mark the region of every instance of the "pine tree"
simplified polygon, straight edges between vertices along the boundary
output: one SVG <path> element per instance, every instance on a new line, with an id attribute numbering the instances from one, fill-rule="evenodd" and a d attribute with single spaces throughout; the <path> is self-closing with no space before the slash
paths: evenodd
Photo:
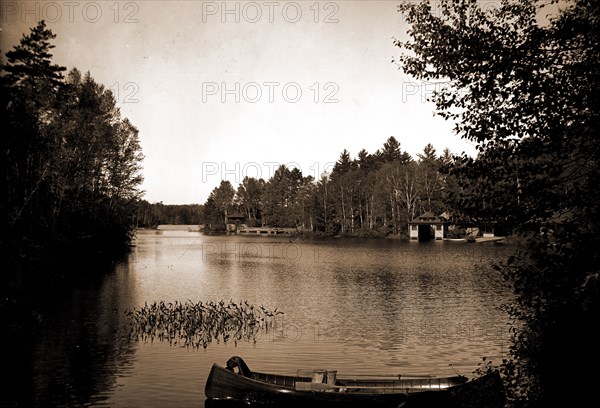
<path id="1" fill-rule="evenodd" d="M 66 68 L 52 63 L 52 55 L 50 51 L 56 47 L 49 42 L 57 36 L 47 29 L 44 19 L 38 25 L 30 30 L 30 34 L 22 38 L 19 43 L 13 50 L 6 53 L 7 63 L 1 68 L 8 73 L 6 80 L 9 86 L 20 88 L 27 86 L 31 86 L 39 91 L 48 86 L 55 88 L 62 86 L 63 77 L 62 73 Z"/>
<path id="2" fill-rule="evenodd" d="M 49 211 L 44 204 L 51 193 L 48 183 L 52 170 L 52 159 L 55 155 L 57 142 L 48 131 L 48 126 L 55 116 L 57 101 L 61 96 L 63 67 L 53 64 L 51 50 L 54 46 L 49 42 L 56 37 L 42 21 L 27 35 L 23 36 L 19 44 L 13 50 L 6 53 L 7 63 L 0 68 L 5 72 L 2 83 L 3 90 L 2 111 L 5 126 L 2 144 L 4 154 L 3 169 L 6 179 L 6 190 L 2 200 L 5 227 L 10 231 L 26 231 L 40 224 L 45 225 L 51 223 Z"/>

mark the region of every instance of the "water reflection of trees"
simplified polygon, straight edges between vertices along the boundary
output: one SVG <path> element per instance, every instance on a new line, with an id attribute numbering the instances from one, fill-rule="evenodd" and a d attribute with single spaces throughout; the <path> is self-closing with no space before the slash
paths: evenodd
<path id="1" fill-rule="evenodd" d="M 123 321 L 123 296 L 119 288 L 111 284 L 110 266 L 83 264 L 75 265 L 62 265 L 62 273 L 69 277 L 58 282 L 50 278 L 51 274 L 44 278 L 40 273 L 22 271 L 17 300 L 3 305 L 6 319 L 10 323 L 4 333 L 6 342 L 3 346 L 7 357 L 3 362 L 6 372 L 10 373 L 9 379 L 5 380 L 6 390 L 0 397 L 0 406 L 82 406 L 98 403 L 107 398 L 118 374 L 128 367 L 133 355 L 134 345 L 127 336 L 122 335 Z M 85 276 L 80 273 L 84 269 L 88 272 Z"/>
<path id="2" fill-rule="evenodd" d="M 233 342 L 235 346 L 241 341 L 256 342 L 258 333 L 267 333 L 275 327 L 275 316 L 283 313 L 276 309 L 272 310 L 252 305 L 245 301 L 238 303 L 231 301 L 227 303 L 223 301 L 215 302 L 210 301 L 205 303 L 201 301 L 195 303 L 191 301 L 181 302 L 166 302 L 163 301 L 126 311 L 128 329 L 130 338 L 140 341 L 152 341 L 157 340 L 167 342 L 171 345 L 181 345 L 195 349 L 206 348 L 212 342 L 222 343 Z"/>

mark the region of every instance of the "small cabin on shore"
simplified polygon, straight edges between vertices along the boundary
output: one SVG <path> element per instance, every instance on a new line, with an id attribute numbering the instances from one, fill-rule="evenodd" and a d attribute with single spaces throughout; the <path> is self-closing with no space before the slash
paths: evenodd
<path id="1" fill-rule="evenodd" d="M 231 213 L 233 214 L 227 215 L 227 221 L 225 221 L 229 224 L 234 224 L 238 225 L 244 223 L 246 216 L 242 213 Z"/>
<path id="2" fill-rule="evenodd" d="M 232 213 L 226 217 L 226 229 L 228 233 L 232 234 L 236 234 L 237 229 L 244 223 L 245 219 L 245 215 L 242 213 Z"/>
<path id="3" fill-rule="evenodd" d="M 437 240 L 441 240 L 445 238 L 447 234 L 448 224 L 444 219 L 435 215 L 433 212 L 429 211 L 417 217 L 408 223 L 409 235 L 411 240 L 417 240 L 421 241 L 433 239 Z"/>

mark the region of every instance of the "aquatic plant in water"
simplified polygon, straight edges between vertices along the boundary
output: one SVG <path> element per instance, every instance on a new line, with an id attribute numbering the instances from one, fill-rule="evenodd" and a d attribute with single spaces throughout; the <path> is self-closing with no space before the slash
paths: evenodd
<path id="1" fill-rule="evenodd" d="M 275 318 L 284 312 L 254 306 L 245 301 L 238 303 L 231 301 L 227 303 L 223 301 L 215 302 L 193 302 L 189 300 L 185 302 L 161 302 L 149 304 L 145 303 L 143 307 L 126 310 L 127 324 L 130 338 L 140 341 L 168 341 L 171 346 L 178 344 L 196 349 L 205 348 L 213 341 L 226 343 L 230 341 L 237 345 L 239 341 L 256 342 L 258 333 L 267 333 L 275 326 Z"/>

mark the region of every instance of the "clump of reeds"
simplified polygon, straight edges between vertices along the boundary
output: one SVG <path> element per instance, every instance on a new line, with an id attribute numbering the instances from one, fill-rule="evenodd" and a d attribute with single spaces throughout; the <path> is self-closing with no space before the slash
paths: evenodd
<path id="1" fill-rule="evenodd" d="M 273 328 L 276 316 L 283 313 L 276 309 L 272 311 L 261 306 L 257 307 L 246 302 L 236 303 L 232 301 L 228 303 L 223 301 L 215 302 L 202 302 L 194 303 L 190 300 L 184 302 L 167 302 L 163 301 L 126 311 L 127 323 L 129 330 L 130 337 L 136 340 L 149 341 L 156 339 L 163 341 L 168 341 L 171 346 L 178 344 L 196 349 L 205 348 L 213 341 L 226 343 L 230 341 L 237 345 L 239 341 L 255 342 L 258 334 L 262 332 L 267 332 Z"/>

